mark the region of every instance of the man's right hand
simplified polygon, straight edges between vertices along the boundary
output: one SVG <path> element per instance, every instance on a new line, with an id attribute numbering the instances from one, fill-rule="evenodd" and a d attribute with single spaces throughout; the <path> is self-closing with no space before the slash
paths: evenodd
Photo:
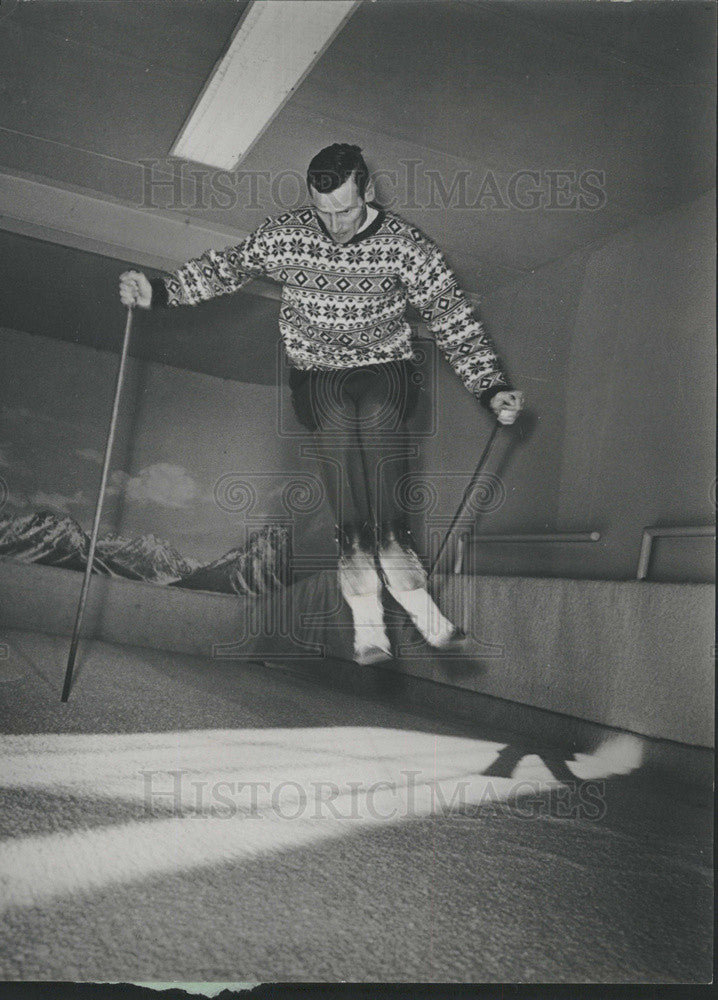
<path id="1" fill-rule="evenodd" d="M 142 272 L 134 271 L 127 271 L 120 275 L 119 293 L 122 304 L 127 307 L 139 306 L 140 308 L 147 309 L 151 308 L 152 294 L 152 287 L 146 276 Z"/>

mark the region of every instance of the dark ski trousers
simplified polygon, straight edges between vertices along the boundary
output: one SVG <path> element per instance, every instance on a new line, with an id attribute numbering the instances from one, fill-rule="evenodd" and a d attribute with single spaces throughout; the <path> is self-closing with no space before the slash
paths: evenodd
<path id="1" fill-rule="evenodd" d="M 406 543 L 408 526 L 400 495 L 400 480 L 408 470 L 411 451 L 411 440 L 406 422 L 415 410 L 419 390 L 415 367 L 411 361 L 394 361 L 344 370 L 318 371 L 290 370 L 290 385 L 294 410 L 300 423 L 313 433 L 317 458 L 328 499 L 333 512 L 341 549 L 358 547 L 372 552 L 392 530 Z"/>

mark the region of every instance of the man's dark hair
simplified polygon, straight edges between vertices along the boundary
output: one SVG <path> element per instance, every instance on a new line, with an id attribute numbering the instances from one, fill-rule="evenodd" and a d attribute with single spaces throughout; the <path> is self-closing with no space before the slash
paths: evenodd
<path id="1" fill-rule="evenodd" d="M 310 162 L 307 173 L 307 186 L 322 194 L 330 193 L 338 188 L 354 174 L 359 195 L 363 198 L 369 176 L 368 169 L 359 146 L 336 143 L 321 150 Z"/>

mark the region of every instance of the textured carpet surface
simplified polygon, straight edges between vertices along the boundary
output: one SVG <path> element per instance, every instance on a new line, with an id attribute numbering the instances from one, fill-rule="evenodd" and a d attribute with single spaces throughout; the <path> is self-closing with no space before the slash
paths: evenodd
<path id="1" fill-rule="evenodd" d="M 712 799 L 708 791 L 677 781 L 663 784 L 643 770 L 630 736 L 609 738 L 599 746 L 563 749 L 403 710 L 397 694 L 357 695 L 261 664 L 214 661 L 90 642 L 82 644 L 75 686 L 68 704 L 59 703 L 67 639 L 6 631 L 0 668 L 2 796 L 0 854 L 4 929 L 0 977 L 7 979 L 176 981 L 237 980 L 532 982 L 701 982 L 710 979 L 712 960 Z"/>

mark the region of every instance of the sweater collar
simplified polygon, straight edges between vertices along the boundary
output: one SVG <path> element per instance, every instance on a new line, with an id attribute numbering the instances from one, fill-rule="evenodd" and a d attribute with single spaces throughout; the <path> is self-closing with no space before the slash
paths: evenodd
<path id="1" fill-rule="evenodd" d="M 317 213 L 312 209 L 315 218 L 321 230 L 326 237 L 338 246 L 347 246 L 355 244 L 374 235 L 378 230 L 383 222 L 385 217 L 385 213 L 383 209 L 377 205 L 371 203 L 373 207 L 377 209 L 377 214 L 370 224 L 355 234 L 349 241 L 340 244 L 333 240 L 327 228 Z"/>

